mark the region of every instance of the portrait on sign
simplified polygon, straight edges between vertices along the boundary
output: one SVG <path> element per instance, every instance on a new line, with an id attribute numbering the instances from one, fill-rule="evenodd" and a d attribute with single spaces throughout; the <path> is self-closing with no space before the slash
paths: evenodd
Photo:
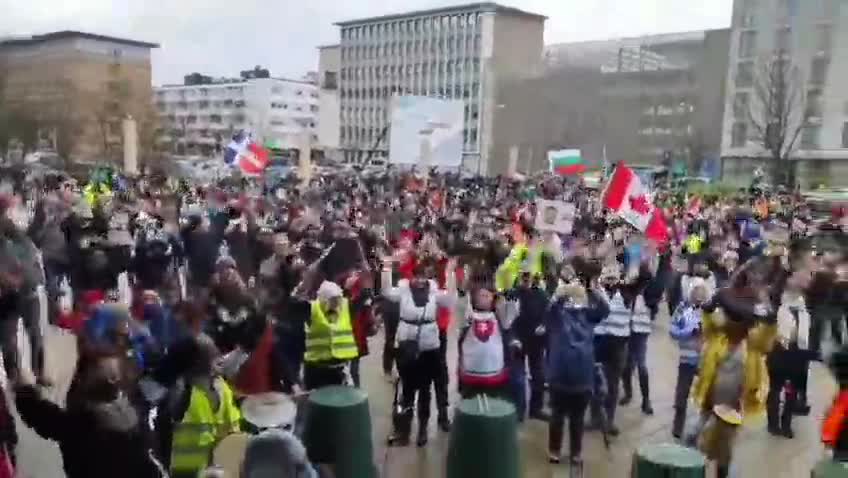
<path id="1" fill-rule="evenodd" d="M 535 228 L 540 231 L 550 231 L 565 234 L 570 234 L 572 230 L 576 208 L 571 202 L 540 199 L 536 203 L 536 213 Z"/>

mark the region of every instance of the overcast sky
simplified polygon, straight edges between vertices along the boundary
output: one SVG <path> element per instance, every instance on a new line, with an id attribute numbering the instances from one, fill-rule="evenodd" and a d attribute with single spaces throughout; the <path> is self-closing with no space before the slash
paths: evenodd
<path id="1" fill-rule="evenodd" d="M 195 71 L 218 76 L 236 76 L 240 70 L 259 65 L 270 68 L 273 76 L 300 77 L 304 73 L 317 67 L 317 46 L 338 42 L 338 29 L 333 22 L 405 11 L 470 3 L 454 0 L 127 0 L 0 0 L 0 35 L 41 33 L 58 30 L 79 30 L 159 43 L 161 47 L 153 56 L 154 84 L 181 82 L 184 74 Z M 499 3 L 547 15 L 545 44 L 724 27 L 729 26 L 733 0 L 712 0 L 701 2 L 678 0 L 507 0 Z"/>

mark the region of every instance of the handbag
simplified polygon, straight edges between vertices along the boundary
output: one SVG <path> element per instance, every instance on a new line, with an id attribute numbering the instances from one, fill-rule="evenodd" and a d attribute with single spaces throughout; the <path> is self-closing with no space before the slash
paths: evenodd
<path id="1" fill-rule="evenodd" d="M 414 340 L 402 340 L 398 341 L 396 353 L 396 362 L 399 370 L 418 359 L 420 355 L 420 348 L 421 328 L 423 324 L 423 319 L 426 312 L 426 306 L 417 323 L 417 332 Z"/>

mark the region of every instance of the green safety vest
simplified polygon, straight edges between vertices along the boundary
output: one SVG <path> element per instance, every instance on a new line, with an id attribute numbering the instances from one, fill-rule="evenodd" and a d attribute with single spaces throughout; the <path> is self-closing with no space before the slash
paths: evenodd
<path id="1" fill-rule="evenodd" d="M 534 276 L 538 277 L 542 276 L 543 270 L 543 252 L 535 247 L 532 251 L 525 244 L 519 244 L 514 246 L 509 255 L 501 265 L 496 272 L 495 282 L 497 292 L 504 292 L 514 287 L 522 269 L 523 262 L 529 259 L 531 264 L 531 271 Z"/>
<path id="2" fill-rule="evenodd" d="M 235 403 L 233 392 L 223 379 L 217 379 L 216 384 L 220 394 L 220 405 L 217 411 L 213 411 L 212 403 L 205 391 L 197 387 L 192 387 L 189 406 L 181 422 L 176 425 L 173 434 L 171 457 L 171 470 L 175 473 L 198 473 L 209 465 L 212 452 L 217 443 L 228 434 L 239 431 L 239 423 L 242 415 Z"/>
<path id="3" fill-rule="evenodd" d="M 311 303 L 311 320 L 306 326 L 306 349 L 304 357 L 305 362 L 312 363 L 336 360 L 346 361 L 358 357 L 358 348 L 353 334 L 352 323 L 347 299 L 342 299 L 339 310 L 338 319 L 332 323 L 327 320 L 320 302 L 316 300 Z"/>

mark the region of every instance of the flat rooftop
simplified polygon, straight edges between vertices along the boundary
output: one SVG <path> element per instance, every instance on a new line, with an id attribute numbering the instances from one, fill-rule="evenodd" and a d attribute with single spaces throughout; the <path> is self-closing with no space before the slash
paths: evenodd
<path id="1" fill-rule="evenodd" d="M 431 9 L 411 11 L 372 17 L 349 20 L 335 23 L 335 25 L 342 27 L 363 24 L 382 22 L 391 20 L 430 16 L 434 16 L 472 12 L 487 12 L 531 17 L 546 20 L 546 16 L 491 2 L 479 2 L 474 3 Z"/>
<path id="2" fill-rule="evenodd" d="M 159 44 L 117 37 L 77 31 L 68 30 L 60 31 L 36 35 L 26 36 L 11 37 L 4 39 L 0 39 L 0 46 L 23 46 L 52 41 L 74 39 L 78 38 L 87 39 L 98 41 L 104 41 L 144 48 L 159 48 Z"/>

